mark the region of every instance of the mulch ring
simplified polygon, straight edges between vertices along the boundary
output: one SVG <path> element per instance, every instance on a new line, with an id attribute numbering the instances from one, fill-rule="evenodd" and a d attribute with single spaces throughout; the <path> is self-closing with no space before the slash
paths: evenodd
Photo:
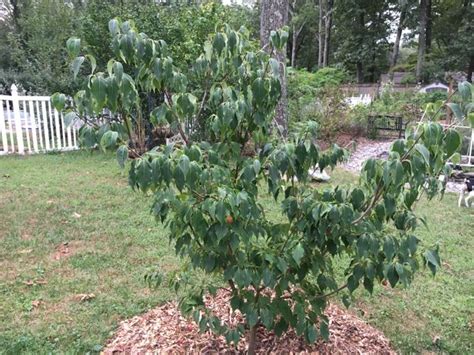
<path id="1" fill-rule="evenodd" d="M 225 353 L 229 354 L 242 353 L 247 350 L 247 343 L 246 338 L 242 338 L 236 347 L 227 345 L 224 337 L 215 335 L 210 332 L 200 333 L 196 323 L 183 317 L 180 313 L 175 302 L 169 302 L 146 313 L 121 322 L 115 335 L 110 339 L 103 352 L 105 354 L 123 353 L 132 354 L 155 353 Z M 330 338 L 329 342 L 319 341 L 311 345 L 306 344 L 304 338 L 298 337 L 294 331 L 290 330 L 277 339 L 274 333 L 263 328 L 259 328 L 257 336 L 257 353 L 263 354 L 272 353 L 277 354 L 281 353 L 346 354 L 350 353 L 379 354 L 396 354 L 390 346 L 389 340 L 379 331 L 353 315 L 331 303 L 325 312 L 329 319 Z M 217 316 L 228 325 L 234 326 L 244 320 L 243 316 L 238 312 L 232 312 L 229 302 L 228 292 L 222 290 L 214 297 L 208 296 L 205 300 L 206 306 Z"/>

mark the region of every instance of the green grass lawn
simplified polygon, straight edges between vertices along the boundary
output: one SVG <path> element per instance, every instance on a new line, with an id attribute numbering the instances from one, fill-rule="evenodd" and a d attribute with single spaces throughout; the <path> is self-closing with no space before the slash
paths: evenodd
<path id="1" fill-rule="evenodd" d="M 118 167 L 113 156 L 78 152 L 66 154 L 0 158 L 0 352 L 13 353 L 24 351 L 37 353 L 98 351 L 112 333 L 120 320 L 139 314 L 164 301 L 173 298 L 173 292 L 164 286 L 156 290 L 149 290 L 143 281 L 144 274 L 158 264 L 167 271 L 177 268 L 178 264 L 162 227 L 155 222 L 149 211 L 151 199 L 127 187 L 127 177 Z M 427 270 L 420 272 L 410 289 L 377 287 L 372 297 L 360 291 L 360 301 L 351 309 L 380 329 L 392 340 L 395 347 L 403 353 L 430 351 L 457 353 L 473 353 L 474 343 L 474 210 L 458 209 L 456 205 L 457 196 L 449 194 L 441 201 L 419 201 L 419 214 L 427 218 L 431 230 L 420 229 L 420 235 L 427 245 L 439 243 L 444 267 L 434 279 Z M 335 172 L 335 181 L 351 182 L 354 178 L 349 173 Z M 275 204 L 265 198 L 269 211 L 276 214 Z M 91 300 L 80 300 L 83 295 L 91 295 Z"/>

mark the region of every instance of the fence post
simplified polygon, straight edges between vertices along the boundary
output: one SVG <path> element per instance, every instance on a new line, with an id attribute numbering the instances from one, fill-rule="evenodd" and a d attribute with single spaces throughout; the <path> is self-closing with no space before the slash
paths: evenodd
<path id="1" fill-rule="evenodd" d="M 20 154 L 24 154 L 24 147 L 22 127 L 20 112 L 17 86 L 14 83 L 11 87 L 12 101 L 14 118 L 17 141 L 18 153 Z"/>

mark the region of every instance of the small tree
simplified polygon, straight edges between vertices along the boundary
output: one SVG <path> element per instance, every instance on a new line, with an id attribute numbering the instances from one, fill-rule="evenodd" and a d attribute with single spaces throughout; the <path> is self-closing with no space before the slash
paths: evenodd
<path id="1" fill-rule="evenodd" d="M 351 294 L 361 285 L 371 293 L 375 282 L 388 281 L 392 287 L 400 283 L 409 285 L 421 259 L 434 273 L 440 262 L 437 250 L 420 250 L 420 242 L 415 233 L 420 220 L 413 211 L 414 203 L 424 191 L 430 199 L 445 187 L 438 177 L 439 173 L 450 174 L 446 160 L 456 156 L 461 140 L 456 132 L 429 121 L 407 134 L 407 138 L 395 141 L 386 160 L 369 159 L 364 165 L 357 185 L 329 187 L 323 191 L 315 189 L 308 176 L 308 170 L 316 166 L 320 169 L 335 166 L 345 155 L 344 150 L 336 146 L 321 153 L 315 141 L 317 125 L 310 121 L 285 142 L 271 136 L 271 123 L 280 94 L 279 63 L 264 51 L 254 52 L 246 30 L 235 31 L 228 27 L 204 44 L 204 51 L 187 75 L 180 73 L 166 53 L 166 44 L 137 33 L 130 23 L 111 20 L 110 25 L 114 57 L 110 60 L 107 73 L 94 73 L 93 58 L 89 56 L 74 58 L 73 70 L 86 59 L 93 65 L 87 86 L 75 98 L 77 112 L 68 113 L 68 117 L 99 114 L 106 106 L 116 118 L 101 125 L 88 119 L 81 131 L 82 142 L 90 146 L 99 143 L 103 148 L 119 146 L 117 152 L 118 161 L 123 166 L 130 150 L 136 149 L 128 140 L 134 136 L 130 125 L 139 126 L 136 87 L 152 93 L 163 93 L 165 101 L 152 112 L 154 125 L 176 125 L 186 144 L 159 147 L 137 156 L 130 164 L 129 181 L 134 188 L 154 194 L 153 213 L 167 226 L 177 254 L 189 259 L 192 268 L 219 275 L 229 286 L 231 307 L 245 314 L 246 326 L 249 330 L 249 354 L 254 352 L 258 325 L 274 330 L 277 335 L 292 327 L 309 342 L 314 342 L 320 335 L 328 339 L 328 320 L 323 313 L 329 296 L 347 289 Z M 236 343 L 245 332 L 244 325 L 229 329 L 205 309 L 202 298 L 203 292 L 214 292 L 216 288 L 202 286 L 198 295 L 181 301 L 182 309 L 192 313 L 201 329 L 210 329 L 226 336 L 228 341 Z M 182 127 L 186 121 L 196 119 L 203 111 L 207 112 L 211 141 L 193 143 Z M 269 218 L 258 199 L 266 188 L 284 214 L 278 222 Z M 344 282 L 338 283 L 332 264 L 335 256 L 348 255 Z M 287 32 L 271 32 L 271 50 L 284 48 Z M 68 51 L 75 56 L 80 53 L 79 40 L 69 40 Z M 65 97 L 55 94 L 54 101 L 59 108 L 64 105 Z M 189 78 L 193 81 L 200 98 L 190 92 Z M 249 146 L 256 146 L 255 154 L 243 154 Z"/>

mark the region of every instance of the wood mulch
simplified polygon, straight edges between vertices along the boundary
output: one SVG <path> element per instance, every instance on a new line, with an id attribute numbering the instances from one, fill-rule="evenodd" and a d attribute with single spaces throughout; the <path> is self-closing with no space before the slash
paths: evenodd
<path id="1" fill-rule="evenodd" d="M 200 333 L 197 325 L 194 321 L 184 318 L 180 313 L 175 302 L 169 302 L 146 313 L 121 322 L 116 332 L 103 350 L 103 354 L 115 354 L 120 353 L 133 354 L 156 353 L 219 353 L 234 354 L 247 352 L 247 341 L 243 337 L 236 347 L 227 345 L 224 337 L 215 335 L 210 332 Z M 329 342 L 320 341 L 311 345 L 306 344 L 303 338 L 296 335 L 294 331 L 290 330 L 277 339 L 274 333 L 266 330 L 262 327 L 258 330 L 257 339 L 257 353 L 262 354 L 266 353 L 341 354 L 357 353 L 372 354 L 395 354 L 387 338 L 379 331 L 345 310 L 331 303 L 326 311 L 329 321 L 330 337 Z M 227 291 L 220 290 L 215 297 L 207 296 L 205 300 L 206 306 L 226 324 L 232 326 L 244 321 L 244 317 L 238 312 L 232 312 Z"/>

